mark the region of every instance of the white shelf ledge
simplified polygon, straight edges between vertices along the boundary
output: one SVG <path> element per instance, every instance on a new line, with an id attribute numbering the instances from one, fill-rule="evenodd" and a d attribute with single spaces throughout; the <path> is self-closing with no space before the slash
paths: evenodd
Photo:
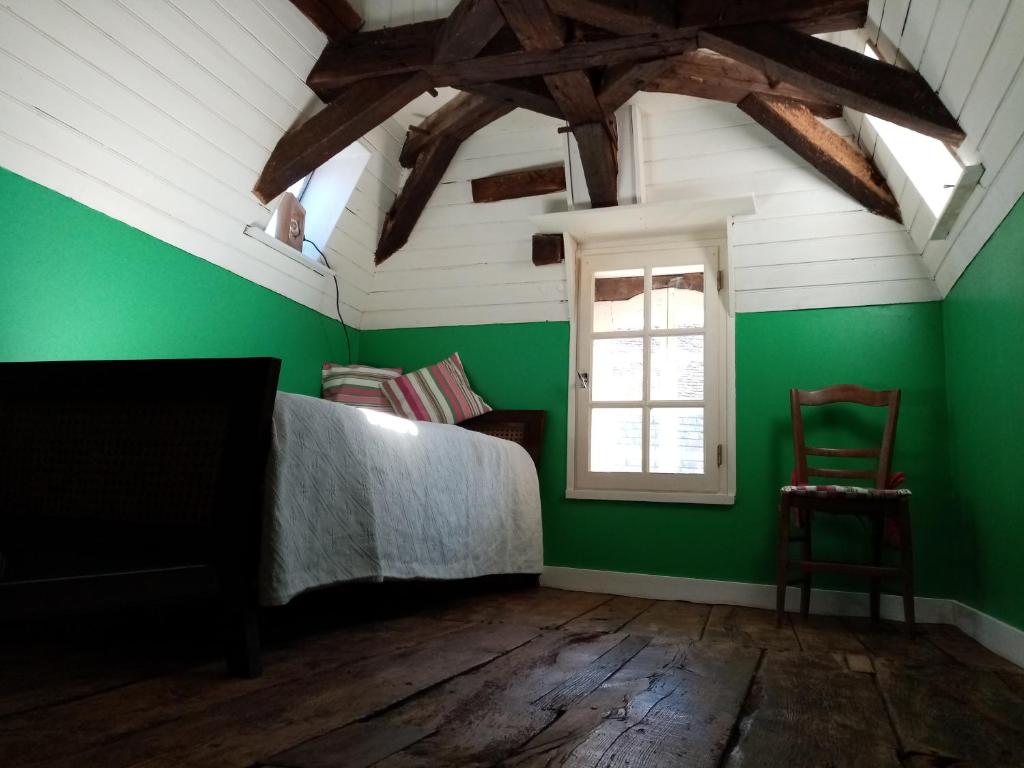
<path id="1" fill-rule="evenodd" d="M 756 210 L 754 196 L 750 194 L 736 197 L 683 199 L 653 204 L 643 204 L 592 209 L 582 209 L 537 215 L 530 218 L 540 233 L 566 233 L 581 241 L 659 234 L 666 234 L 723 229 L 728 217 L 755 214 Z"/>

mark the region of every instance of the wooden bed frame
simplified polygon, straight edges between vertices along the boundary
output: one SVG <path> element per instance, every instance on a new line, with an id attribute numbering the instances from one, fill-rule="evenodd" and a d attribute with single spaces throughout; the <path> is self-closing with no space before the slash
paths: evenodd
<path id="1" fill-rule="evenodd" d="M 164 596 L 215 590 L 222 600 L 229 672 L 252 677 L 260 673 L 257 585 L 265 473 L 281 361 L 273 358 L 0 363 L 0 620 L 68 607 L 122 604 Z M 545 415 L 543 411 L 495 411 L 463 424 L 467 428 L 517 441 L 539 460 Z"/>

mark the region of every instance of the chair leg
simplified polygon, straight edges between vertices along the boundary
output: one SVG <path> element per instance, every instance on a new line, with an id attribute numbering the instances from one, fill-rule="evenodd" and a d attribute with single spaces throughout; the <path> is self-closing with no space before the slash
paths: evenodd
<path id="1" fill-rule="evenodd" d="M 806 510 L 804 522 L 804 538 L 801 545 L 802 557 L 803 561 L 808 562 L 812 560 L 812 510 Z M 801 616 L 806 619 L 809 615 L 810 600 L 812 584 L 812 573 L 808 570 L 804 576 L 801 588 L 801 604 L 800 608 Z"/>
<path id="2" fill-rule="evenodd" d="M 787 585 L 788 557 L 790 518 L 790 509 L 784 498 L 779 505 L 779 530 L 777 548 L 777 584 L 776 621 L 777 627 L 782 627 L 785 615 L 785 602 Z"/>
<path id="3" fill-rule="evenodd" d="M 902 592 L 904 605 L 905 623 L 907 632 L 912 635 L 915 631 L 915 611 L 913 581 L 913 557 L 911 524 L 909 504 L 905 499 L 900 502 L 898 513 L 898 519 L 900 534 L 902 581 Z"/>
<path id="4" fill-rule="evenodd" d="M 885 526 L 883 514 L 874 514 L 872 518 L 872 563 L 879 566 L 882 561 L 883 543 Z M 870 586 L 870 616 L 872 623 L 878 623 L 880 619 L 881 578 L 872 576 Z"/>

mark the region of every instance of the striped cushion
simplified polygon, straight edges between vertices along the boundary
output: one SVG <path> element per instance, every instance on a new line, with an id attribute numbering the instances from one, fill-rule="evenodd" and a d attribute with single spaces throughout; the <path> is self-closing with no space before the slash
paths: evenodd
<path id="1" fill-rule="evenodd" d="M 396 378 L 402 374 L 402 368 L 377 368 L 360 365 L 350 365 L 344 366 L 325 362 L 322 372 L 322 398 L 345 404 L 394 414 L 394 410 L 382 390 L 383 382 Z"/>
<path id="2" fill-rule="evenodd" d="M 852 486 L 818 485 L 789 485 L 781 488 L 781 493 L 786 494 L 824 498 L 832 497 L 857 498 L 893 498 L 912 495 L 909 489 L 881 489 Z"/>
<path id="3" fill-rule="evenodd" d="M 383 391 L 398 415 L 420 421 L 455 424 L 492 410 L 471 388 L 458 354 L 454 353 L 451 357 L 436 364 L 383 383 Z"/>

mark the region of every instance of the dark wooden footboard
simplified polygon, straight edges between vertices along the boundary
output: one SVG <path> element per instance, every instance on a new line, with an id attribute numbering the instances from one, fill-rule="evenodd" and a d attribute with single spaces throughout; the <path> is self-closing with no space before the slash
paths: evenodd
<path id="1" fill-rule="evenodd" d="M 184 583 L 204 570 L 213 574 L 224 599 L 230 669 L 249 676 L 259 673 L 256 591 L 264 481 L 280 361 L 272 358 L 237 359 L 0 363 L 0 607 L 8 617 L 12 611 L 32 610 L 60 598 L 122 600 L 136 588 L 144 593 L 156 583 Z"/>

